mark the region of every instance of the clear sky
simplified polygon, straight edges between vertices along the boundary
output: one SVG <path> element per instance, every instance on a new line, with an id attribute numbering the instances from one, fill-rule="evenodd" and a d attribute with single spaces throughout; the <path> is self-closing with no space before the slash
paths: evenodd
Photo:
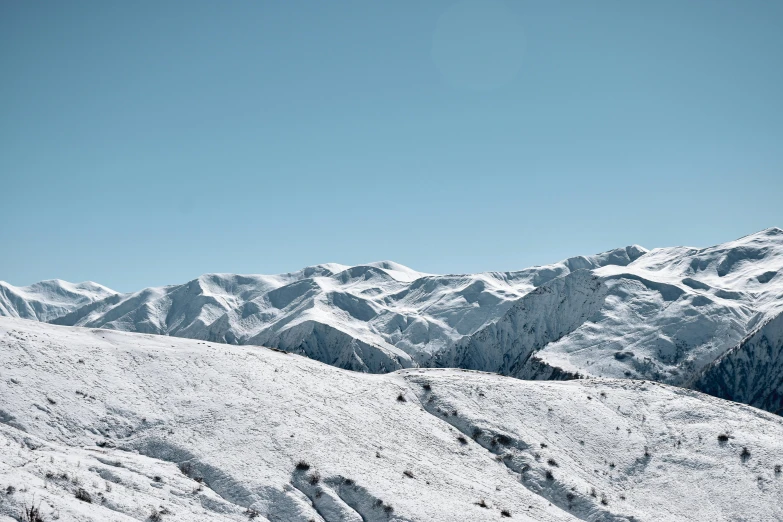
<path id="1" fill-rule="evenodd" d="M 510 270 L 636 243 L 647 247 L 718 244 L 783 222 L 783 2 L 779 1 L 467 1 L 98 1 L 0 2 L 0 279 L 22 286 L 42 279 L 93 280 L 122 291 L 182 282 L 207 272 L 276 273 L 330 261 L 350 264 L 389 259 L 432 273 Z"/>

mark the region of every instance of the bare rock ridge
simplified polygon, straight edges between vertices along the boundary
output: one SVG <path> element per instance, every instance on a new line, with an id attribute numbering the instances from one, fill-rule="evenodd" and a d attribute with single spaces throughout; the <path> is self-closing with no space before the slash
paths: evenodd
<path id="1" fill-rule="evenodd" d="M 758 328 L 750 335 L 711 364 L 700 374 L 693 385 L 694 388 L 717 397 L 745 403 L 783 416 L 783 312 Z"/>
<path id="2" fill-rule="evenodd" d="M 635 245 L 591 256 L 577 256 L 555 264 L 516 271 L 458 275 L 428 275 L 388 261 L 350 267 L 332 263 L 277 275 L 207 274 L 187 283 L 119 294 L 93 283 L 76 284 L 43 282 L 23 289 L 0 283 L 0 314 L 67 325 L 184 337 L 212 342 L 265 345 L 299 354 L 342 368 L 378 374 L 413 367 L 459 367 L 500 373 L 527 379 L 555 379 L 589 377 L 648 379 L 681 386 L 692 386 L 719 360 L 755 330 L 783 312 L 783 229 L 772 228 L 709 248 L 674 247 L 648 251 Z M 780 373 L 751 360 L 759 389 L 780 389 Z M 709 391 L 721 388 L 714 379 L 732 380 L 737 364 L 729 365 L 726 359 L 723 372 L 713 373 Z M 752 400 L 747 393 L 732 392 L 732 397 Z"/>

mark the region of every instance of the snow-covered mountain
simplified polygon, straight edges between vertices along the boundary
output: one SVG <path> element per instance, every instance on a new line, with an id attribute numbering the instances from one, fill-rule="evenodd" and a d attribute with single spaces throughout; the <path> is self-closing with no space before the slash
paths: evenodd
<path id="1" fill-rule="evenodd" d="M 648 379 L 680 385 L 687 383 L 761 324 L 783 311 L 783 229 L 772 228 L 722 245 L 700 249 L 679 247 L 654 249 L 626 265 L 607 265 L 590 271 L 575 272 L 543 284 L 517 301 L 502 317 L 437 356 L 439 365 L 494 371 L 524 378 L 555 378 L 574 375 Z"/>
<path id="2" fill-rule="evenodd" d="M 389 261 L 351 267 L 329 263 L 275 276 L 210 274 L 181 285 L 145 289 L 131 294 L 111 294 L 45 320 L 58 324 L 187 337 L 211 342 L 264 345 L 296 353 L 342 368 L 377 373 L 417 367 L 460 367 L 532 379 L 552 379 L 582 376 L 647 379 L 678 385 L 691 386 L 710 365 L 766 321 L 783 312 L 783 229 L 772 228 L 710 248 L 673 247 L 648 251 L 638 245 L 518 271 L 459 275 L 428 275 Z M 761 388 L 774 389 L 781 384 L 775 372 L 761 375 L 774 381 L 756 383 Z"/>
<path id="3" fill-rule="evenodd" d="M 381 262 L 351 267 L 335 264 L 314 266 L 292 273 L 273 276 L 220 274 L 208 274 L 182 285 L 146 289 L 132 294 L 116 295 L 80 308 L 53 321 L 57 324 L 105 328 L 186 337 L 217 342 L 264 345 L 298 353 L 343 368 L 377 373 L 422 365 L 437 353 L 498 318 L 519 299 L 537 286 L 577 270 L 592 269 L 612 264 L 625 265 L 645 253 L 640 247 L 629 247 L 589 257 L 577 257 L 552 265 L 511 272 L 464 275 L 433 275 L 421 273 L 392 262 Z"/>
<path id="4" fill-rule="evenodd" d="M 455 521 L 519 520 L 558 521 L 770 521 L 783 519 L 783 418 L 693 391 L 651 382 L 611 379 L 540 382 L 456 369 L 410 369 L 382 375 L 346 371 L 302 357 L 262 348 L 103 330 L 64 327 L 2 317 L 0 329 L 0 520 L 18 520 L 24 507 L 39 506 L 41 520 L 76 521 L 186 520 L 363 521 Z"/>
<path id="5" fill-rule="evenodd" d="M 0 316 L 17 317 L 48 322 L 71 312 L 83 306 L 116 294 L 117 293 L 97 283 L 87 282 L 75 284 L 60 280 L 47 280 L 24 287 L 16 287 L 0 280 Z"/>

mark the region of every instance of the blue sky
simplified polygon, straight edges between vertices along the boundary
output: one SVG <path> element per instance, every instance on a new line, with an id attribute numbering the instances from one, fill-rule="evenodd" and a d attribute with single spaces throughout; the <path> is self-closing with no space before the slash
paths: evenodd
<path id="1" fill-rule="evenodd" d="M 0 279 L 20 285 L 43 279 L 94 280 L 123 291 L 182 282 L 206 272 L 277 273 L 332 260 L 350 265 L 389 258 L 420 270 L 438 273 L 510 270 L 635 243 L 650 247 L 683 244 L 706 247 L 783 222 L 783 1 L 546 2 L 454 1 L 324 2 L 102 1 L 3 2 L 0 7 L 0 196 L 2 200 Z"/>

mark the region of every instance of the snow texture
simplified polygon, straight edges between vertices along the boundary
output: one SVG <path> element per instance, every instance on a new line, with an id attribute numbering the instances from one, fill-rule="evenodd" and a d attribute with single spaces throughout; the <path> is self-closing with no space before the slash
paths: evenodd
<path id="1" fill-rule="evenodd" d="M 783 419 L 755 408 L 659 383 L 621 379 L 588 379 L 559 382 L 527 381 L 474 371 L 451 369 L 407 369 L 385 374 L 351 372 L 273 349 L 98 329 L 73 328 L 2 317 L 0 335 L 0 520 L 15 520 L 25 506 L 38 505 L 45 521 L 220 520 L 331 521 L 484 521 L 491 520 L 592 521 L 783 520 L 783 475 Z M 592 276 L 573 282 L 590 287 Z"/>

